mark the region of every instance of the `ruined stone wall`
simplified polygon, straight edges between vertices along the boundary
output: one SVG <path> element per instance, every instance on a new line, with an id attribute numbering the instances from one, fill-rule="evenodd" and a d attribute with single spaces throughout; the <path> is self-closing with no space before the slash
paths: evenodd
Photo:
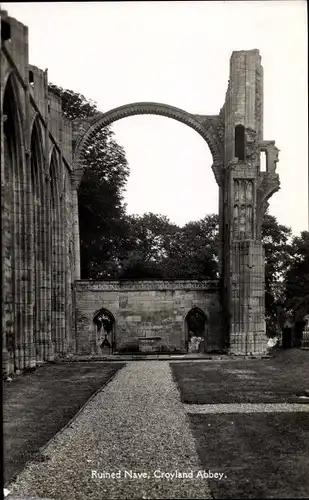
<path id="1" fill-rule="evenodd" d="M 269 197 L 279 189 L 279 179 L 276 169 L 279 151 L 274 140 L 263 139 L 263 71 L 259 50 L 233 52 L 230 62 L 230 76 L 225 102 L 217 116 L 193 115 L 183 110 L 158 103 L 136 103 L 125 105 L 105 113 L 99 112 L 89 120 L 77 121 L 73 125 L 63 117 L 60 99 L 48 92 L 48 73 L 28 63 L 28 28 L 1 11 L 1 60 L 0 89 L 1 139 L 2 292 L 3 367 L 8 372 L 25 368 L 75 351 L 84 352 L 94 351 L 93 313 L 106 305 L 116 317 L 118 346 L 125 345 L 150 332 L 160 331 L 162 342 L 168 348 L 184 349 L 186 338 L 183 319 L 193 304 L 204 310 L 208 319 L 206 349 L 222 349 L 228 340 L 230 352 L 238 354 L 259 354 L 266 351 L 264 292 L 265 285 L 264 252 L 261 242 L 261 226 Z M 140 284 L 99 285 L 92 282 L 77 282 L 74 295 L 71 289 L 80 272 L 78 202 L 77 190 L 84 170 L 84 154 L 96 131 L 116 120 L 137 114 L 156 114 L 177 120 L 191 127 L 205 139 L 213 156 L 212 168 L 219 187 L 219 253 L 220 289 L 190 282 Z M 266 152 L 266 172 L 260 172 L 260 152 Z M 219 296 L 224 310 L 219 306 Z M 76 316 L 74 299 L 77 303 Z"/>
<path id="2" fill-rule="evenodd" d="M 47 73 L 28 63 L 28 29 L 1 10 L 1 151 L 2 231 L 2 267 L 4 275 L 2 313 L 3 349 L 3 368 L 7 372 L 34 366 L 39 362 L 52 359 L 57 355 L 63 355 L 75 349 L 75 342 L 72 336 L 72 296 L 71 289 L 75 274 L 74 253 L 72 249 L 74 203 L 71 178 L 72 174 L 72 125 L 63 118 L 59 99 L 48 93 Z"/>
<path id="3" fill-rule="evenodd" d="M 83 281 L 75 282 L 76 329 L 77 353 L 82 354 L 100 354 L 97 338 L 97 328 L 93 321 L 96 313 L 103 308 L 111 312 L 115 319 L 115 344 L 116 351 L 126 350 L 126 348 L 137 349 L 140 337 L 159 337 L 157 346 L 166 352 L 180 351 L 186 352 L 187 333 L 185 322 L 186 315 L 194 306 L 200 308 L 207 316 L 206 328 L 205 351 L 223 350 L 225 346 L 218 282 L 177 280 L 173 281 Z"/>
<path id="4" fill-rule="evenodd" d="M 268 199 L 279 187 L 279 179 L 275 171 L 278 154 L 274 141 L 263 141 L 263 69 L 261 65 L 261 57 L 258 50 L 232 52 L 230 64 L 230 76 L 224 109 L 225 113 L 225 175 L 224 198 L 224 219 L 225 223 L 224 242 L 225 247 L 224 258 L 224 278 L 225 306 L 228 316 L 230 351 L 237 354 L 260 354 L 266 351 L 266 333 L 264 297 L 265 289 L 265 276 L 264 251 L 261 241 L 261 226 Z M 260 151 L 267 151 L 267 172 L 260 172 Z"/>

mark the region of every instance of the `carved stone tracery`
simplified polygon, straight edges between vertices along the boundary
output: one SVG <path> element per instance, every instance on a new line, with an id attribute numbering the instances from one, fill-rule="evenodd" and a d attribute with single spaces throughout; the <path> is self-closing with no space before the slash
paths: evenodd
<path id="1" fill-rule="evenodd" d="M 259 149 L 257 141 L 257 135 L 256 131 L 250 128 L 246 128 L 246 161 L 251 164 L 253 165 L 259 162 Z"/>
<path id="2" fill-rule="evenodd" d="M 79 290 L 106 291 L 121 291 L 144 290 L 150 291 L 161 290 L 218 290 L 219 284 L 217 280 L 156 280 L 147 281 L 147 280 L 103 281 L 80 280 L 82 281 L 76 281 L 76 289 Z"/>
<path id="3" fill-rule="evenodd" d="M 253 235 L 253 202 L 254 204 L 253 191 L 254 188 L 252 180 L 240 179 L 234 179 L 234 206 L 233 229 L 233 234 L 236 239 L 250 239 Z"/>

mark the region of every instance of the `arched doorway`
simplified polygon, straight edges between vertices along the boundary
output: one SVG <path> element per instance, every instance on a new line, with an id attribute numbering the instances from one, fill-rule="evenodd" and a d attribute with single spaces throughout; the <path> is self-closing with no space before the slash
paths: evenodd
<path id="1" fill-rule="evenodd" d="M 205 350 L 206 335 L 207 319 L 206 314 L 199 308 L 195 306 L 190 310 L 186 316 L 185 320 L 186 340 L 186 348 L 189 353 L 193 353 L 204 352 Z"/>
<path id="2" fill-rule="evenodd" d="M 112 354 L 115 350 L 115 319 L 112 313 L 106 309 L 102 308 L 94 315 L 93 322 L 95 326 L 95 338 L 93 348 L 95 354 Z"/>

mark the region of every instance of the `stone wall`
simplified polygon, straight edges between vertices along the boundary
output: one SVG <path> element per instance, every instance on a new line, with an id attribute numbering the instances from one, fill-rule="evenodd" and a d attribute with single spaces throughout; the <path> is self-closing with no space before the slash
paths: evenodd
<path id="1" fill-rule="evenodd" d="M 230 61 L 230 76 L 225 101 L 218 115 L 198 115 L 161 103 L 131 103 L 84 120 L 67 121 L 63 116 L 60 99 L 48 91 L 48 73 L 28 63 L 28 28 L 5 12 L 1 10 L 1 69 L 0 76 L 1 154 L 2 294 L 3 367 L 5 372 L 31 367 L 41 362 L 76 351 L 89 353 L 97 349 L 93 316 L 102 306 L 112 311 L 116 319 L 116 348 L 125 347 L 148 335 L 159 337 L 164 349 L 186 349 L 187 334 L 185 327 L 185 316 L 195 304 L 207 314 L 206 350 L 222 349 L 228 340 L 231 353 L 242 354 L 266 352 L 264 297 L 264 252 L 261 240 L 261 225 L 269 197 L 279 189 L 279 178 L 276 169 L 279 151 L 274 140 L 263 139 L 263 70 L 258 49 L 233 52 Z M 74 295 L 71 288 L 80 277 L 79 223 L 78 214 L 78 187 L 83 175 L 85 152 L 97 130 L 127 116 L 137 114 L 155 114 L 180 121 L 200 134 L 208 144 L 213 158 L 212 168 L 219 188 L 219 245 L 220 295 L 217 285 L 206 282 L 87 282 L 77 281 Z M 260 172 L 260 152 L 266 152 L 266 172 Z"/>
<path id="2" fill-rule="evenodd" d="M 8 373 L 35 366 L 39 362 L 54 359 L 57 355 L 62 356 L 75 350 L 75 340 L 73 336 L 72 284 L 75 278 L 76 269 L 73 249 L 75 245 L 73 223 L 76 210 L 72 182 L 72 125 L 63 117 L 60 100 L 48 91 L 48 73 L 28 63 L 28 28 L 1 11 L 1 153 L 1 180 L 2 202 L 2 268 L 4 272 L 2 313 L 3 349 L 3 370 Z"/>
<path id="3" fill-rule="evenodd" d="M 115 351 L 130 349 L 134 350 L 138 348 L 140 337 L 157 337 L 157 347 L 165 352 L 181 351 L 186 353 L 187 345 L 187 335 L 185 319 L 190 309 L 195 306 L 201 309 L 207 316 L 205 341 L 204 343 L 206 352 L 218 350 L 223 350 L 225 346 L 218 283 L 209 281 L 189 281 L 172 280 L 155 281 L 75 281 L 76 330 L 77 352 L 81 354 L 99 354 L 100 350 L 96 339 L 97 329 L 93 321 L 95 315 L 102 307 L 112 313 L 115 319 Z"/>

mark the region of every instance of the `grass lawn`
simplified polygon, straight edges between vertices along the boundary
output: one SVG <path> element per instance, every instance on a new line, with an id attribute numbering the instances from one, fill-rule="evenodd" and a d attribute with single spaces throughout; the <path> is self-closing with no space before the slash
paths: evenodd
<path id="1" fill-rule="evenodd" d="M 220 480 L 210 478 L 209 483 L 214 498 L 236 499 L 255 498 L 309 498 L 309 413 L 269 413 L 193 414 L 188 415 L 196 442 L 197 450 L 204 470 L 224 473 L 227 477 Z M 170 363 L 174 378 L 179 388 L 182 401 L 187 404 L 262 403 L 295 402 L 295 394 L 300 394 L 309 389 L 309 351 L 295 349 L 283 351 L 279 349 L 273 359 L 212 361 L 195 363 Z"/>
<path id="2" fill-rule="evenodd" d="M 58 364 L 46 364 L 33 373 L 14 378 L 11 383 L 4 382 L 3 391 L 3 443 L 4 465 L 4 484 L 12 480 L 30 459 L 39 458 L 39 449 L 49 441 L 62 427 L 66 425 L 94 393 L 107 383 L 116 372 L 126 364 L 123 363 L 62 363 Z"/>
<path id="3" fill-rule="evenodd" d="M 274 498 L 309 498 L 309 418 L 307 413 L 237 414 L 189 415 L 191 427 L 196 440 L 197 450 L 204 470 L 224 473 L 227 477 L 220 480 L 216 479 L 208 480 L 213 497 L 219 499 Z"/>
<path id="4" fill-rule="evenodd" d="M 182 402 L 189 404 L 243 403 L 256 403 L 263 402 L 268 403 L 295 402 L 295 394 L 302 394 L 304 390 L 309 389 L 309 351 L 294 349 L 292 350 L 278 351 L 275 357 L 270 359 L 248 359 L 199 362 L 200 363 L 171 363 L 172 372 L 175 380 L 180 390 Z"/>

